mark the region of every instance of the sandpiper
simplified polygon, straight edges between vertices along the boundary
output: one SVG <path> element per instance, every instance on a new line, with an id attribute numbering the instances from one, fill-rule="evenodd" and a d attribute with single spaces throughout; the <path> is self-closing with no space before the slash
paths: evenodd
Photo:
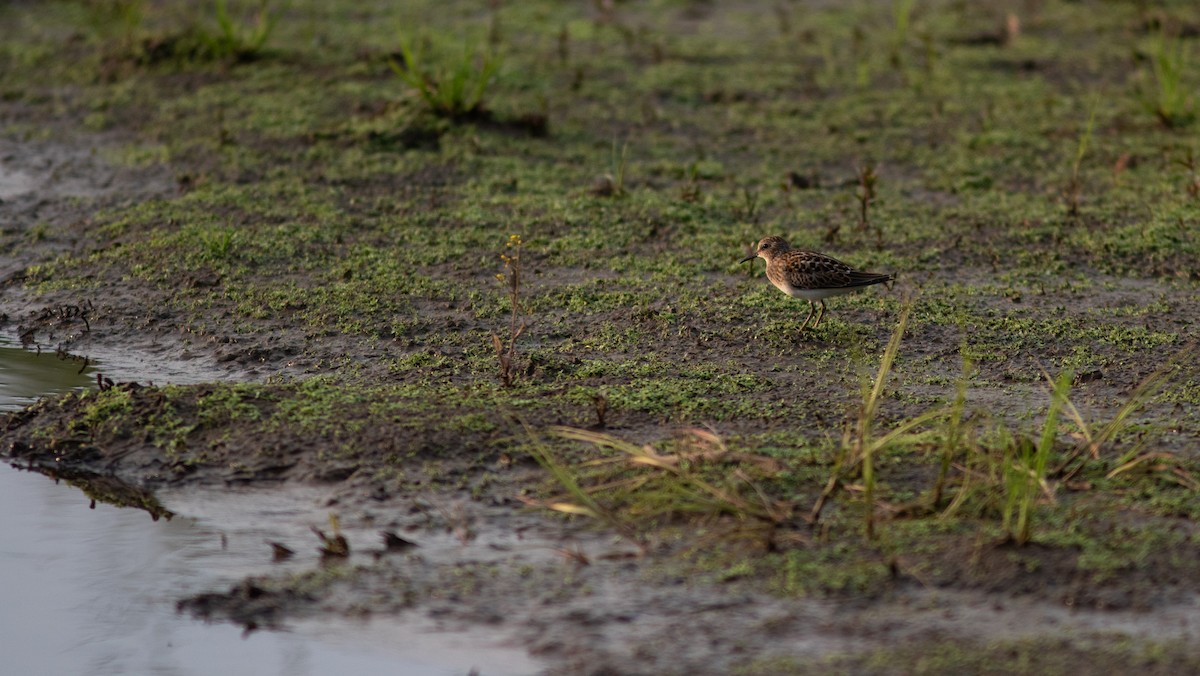
<path id="1" fill-rule="evenodd" d="M 803 298 L 810 303 L 810 311 L 801 327 L 802 332 L 812 319 L 818 303 L 821 307 L 811 328 L 817 328 L 825 312 L 825 298 L 850 293 L 875 284 L 894 282 L 894 274 L 883 274 L 860 271 L 830 256 L 816 252 L 792 248 L 786 240 L 777 236 L 769 236 L 759 242 L 755 253 L 744 258 L 741 262 L 751 261 L 758 256 L 766 260 L 766 275 L 774 285 L 789 296 Z"/>

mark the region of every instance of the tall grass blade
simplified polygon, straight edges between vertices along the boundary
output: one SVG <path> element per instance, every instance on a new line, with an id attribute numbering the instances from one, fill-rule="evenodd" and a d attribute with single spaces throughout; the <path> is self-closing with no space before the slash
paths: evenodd
<path id="1" fill-rule="evenodd" d="M 874 455 L 883 445 L 870 443 L 871 427 L 888 377 L 890 373 L 908 322 L 913 305 L 911 300 L 902 309 L 897 325 L 885 349 L 873 387 L 862 407 L 858 424 L 857 456 L 861 457 L 865 490 L 866 512 L 866 531 L 868 539 L 875 539 L 874 519 L 874 499 L 876 485 L 874 467 Z M 916 425 L 913 421 L 909 421 L 908 429 Z M 899 428 L 887 436 L 897 435 Z"/>
<path id="2" fill-rule="evenodd" d="M 1039 441 L 1036 446 L 1023 438 L 1019 443 L 1019 458 L 1008 467 L 1008 486 L 1010 490 L 1006 518 L 1011 527 L 1009 534 L 1018 545 L 1024 545 L 1030 540 L 1032 529 L 1032 509 L 1039 492 L 1053 499 L 1053 491 L 1046 479 L 1047 465 L 1059 432 L 1059 418 L 1070 389 L 1073 375 L 1069 370 L 1061 373 L 1054 383 L 1050 404 Z"/>

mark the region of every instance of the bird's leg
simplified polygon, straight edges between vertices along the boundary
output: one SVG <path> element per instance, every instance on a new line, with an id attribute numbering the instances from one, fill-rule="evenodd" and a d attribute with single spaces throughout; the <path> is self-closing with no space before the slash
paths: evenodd
<path id="1" fill-rule="evenodd" d="M 819 301 L 820 306 L 820 310 L 812 328 L 815 329 L 818 327 L 825 313 L 826 308 L 824 300 Z"/>
<path id="2" fill-rule="evenodd" d="M 813 316 L 815 308 L 815 304 L 811 301 L 809 301 L 810 305 L 810 310 L 808 315 L 805 319 L 800 328 L 800 331 L 804 331 L 807 326 L 809 321 Z"/>

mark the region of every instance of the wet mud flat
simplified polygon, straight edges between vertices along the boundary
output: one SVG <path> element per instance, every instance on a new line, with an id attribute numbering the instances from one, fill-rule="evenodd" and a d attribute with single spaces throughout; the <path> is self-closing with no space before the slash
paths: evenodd
<path id="1" fill-rule="evenodd" d="M 365 22 L 323 16 L 330 6 L 299 2 L 279 16 L 280 47 L 221 57 L 190 45 L 186 15 L 154 2 L 137 31 L 123 38 L 100 14 L 44 13 L 36 6 L 2 7 L 5 70 L 0 81 L 0 328 L 13 344 L 63 356 L 62 372 L 86 375 L 93 388 L 58 392 L 0 416 L 0 456 L 77 485 L 94 499 L 215 523 L 236 545 L 242 571 L 174 598 L 181 612 L 259 634 L 348 620 L 370 642 L 431 630 L 500 648 L 487 662 L 508 673 L 818 673 L 1195 671 L 1200 581 L 1196 240 L 1195 163 L 1186 126 L 1145 110 L 1150 58 L 1116 59 L 1100 43 L 1152 55 L 1154 26 L 1175 26 L 1186 47 L 1198 18 L 1188 6 L 1147 13 L 1109 3 L 1043 3 L 1012 22 L 1003 6 L 915 11 L 913 35 L 898 18 L 831 7 L 691 7 L 664 12 L 538 5 L 553 21 L 494 6 L 478 23 L 507 61 L 482 112 L 443 115 L 397 77 L 395 36 L 375 32 L 396 15 Z M 800 332 L 803 310 L 737 261 L 767 233 L 899 276 L 895 290 L 834 299 L 820 331 Z M 411 3 L 436 36 L 463 33 L 435 4 Z M 892 332 L 901 338 L 893 363 L 885 357 Z"/>
<path id="2" fill-rule="evenodd" d="M 1172 593 L 1168 599 L 1145 595 L 1162 587 L 1111 589 L 1102 602 L 1045 597 L 1064 592 L 1051 586 L 1023 590 L 1013 580 L 994 590 L 941 588 L 909 579 L 876 598 L 783 599 L 733 579 L 719 581 L 658 571 L 657 558 L 669 555 L 667 543 L 648 556 L 609 534 L 568 526 L 507 506 L 489 506 L 454 494 L 349 505 L 332 490 L 318 486 L 164 487 L 151 494 L 112 480 L 68 474 L 87 495 L 159 516 L 184 515 L 219 528 L 221 546 L 206 565 L 247 575 L 229 587 L 178 595 L 178 611 L 201 619 L 233 622 L 246 632 L 286 630 L 352 644 L 382 639 L 410 649 L 397 652 L 404 659 L 428 659 L 432 665 L 471 661 L 483 673 L 720 673 L 749 666 L 763 672 L 820 673 L 829 669 L 889 671 L 866 658 L 898 644 L 913 644 L 933 657 L 945 652 L 951 665 L 962 649 L 985 656 L 1004 645 L 1002 657 L 1051 650 L 1062 667 L 1084 673 L 1113 658 L 1113 642 L 1147 641 L 1166 653 L 1137 659 L 1155 674 L 1192 666 L 1187 647 L 1199 639 L 1200 596 Z M 314 527 L 331 534 L 327 516 L 340 513 L 339 531 L 348 541 L 349 557 L 327 555 Z M 280 544 L 289 554 L 271 553 Z"/>
<path id="3" fill-rule="evenodd" d="M 946 665 L 1051 652 L 1062 669 L 1080 674 L 1116 658 L 1166 673 L 1192 665 L 1200 599 L 1192 589 L 1195 533 L 1190 525 L 1178 521 L 1170 546 L 1144 555 L 1140 567 L 1100 582 L 1077 569 L 1078 552 L 1034 544 L 1020 547 L 989 537 L 974 539 L 972 548 L 945 551 L 944 570 L 932 572 L 904 556 L 874 562 L 876 582 L 818 596 L 790 598 L 766 592 L 754 575 L 700 569 L 687 563 L 701 556 L 697 550 L 729 537 L 719 525 L 662 534 L 639 544 L 587 521 L 565 521 L 532 509 L 516 498 L 545 481 L 542 471 L 529 462 L 517 463 L 466 491 L 438 487 L 445 467 L 395 493 L 340 474 L 314 479 L 304 451 L 265 467 L 236 460 L 254 457 L 263 439 L 227 439 L 223 455 L 193 464 L 165 462 L 160 449 L 118 433 L 94 446 L 56 434 L 24 436 L 28 428 L 79 419 L 69 402 L 47 400 L 6 416 L 6 456 L 14 463 L 79 486 L 90 498 L 163 516 L 178 514 L 216 525 L 246 573 L 239 581 L 177 596 L 177 611 L 208 621 L 231 622 L 244 630 L 317 632 L 330 620 L 354 641 L 372 637 L 428 645 L 436 653 L 471 655 L 482 646 L 492 673 L 721 673 L 740 668 L 765 673 L 822 673 L 830 669 L 886 672 L 896 645 L 918 645 L 915 661 L 945 659 Z M 158 388 L 124 384 L 139 407 L 164 398 Z M 1156 646 L 1154 657 L 1110 648 L 1131 641 Z M 52 439 L 47 453 L 37 451 L 37 438 Z M 732 546 L 758 549 L 763 544 L 752 539 Z"/>

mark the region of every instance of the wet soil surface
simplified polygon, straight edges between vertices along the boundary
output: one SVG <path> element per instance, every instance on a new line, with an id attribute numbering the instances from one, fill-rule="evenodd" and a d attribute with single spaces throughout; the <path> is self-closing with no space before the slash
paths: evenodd
<path id="1" fill-rule="evenodd" d="M 1195 525 L 1180 518 L 1174 546 L 1147 553 L 1143 567 L 1119 571 L 1102 585 L 1077 569 L 1076 553 L 1060 547 L 1026 547 L 976 540 L 931 566 L 912 567 L 903 559 L 879 562 L 893 580 L 869 594 L 787 599 L 732 576 L 690 575 L 662 562 L 694 545 L 687 538 L 665 539 L 644 552 L 612 534 L 531 511 L 516 498 L 541 475 L 534 463 L 507 458 L 494 433 L 443 435 L 383 421 L 364 433 L 375 448 L 401 436 L 442 463 L 400 492 L 371 476 L 368 459 L 353 458 L 340 465 L 320 457 L 331 440 L 303 430 L 247 430 L 218 443 L 207 439 L 205 458 L 171 457 L 133 430 L 114 430 L 101 440 L 71 434 L 73 422 L 86 414 L 78 401 L 49 400 L 3 418 L 3 453 L 13 461 L 46 473 L 72 472 L 108 500 L 147 508 L 146 499 L 183 514 L 211 517 L 231 527 L 252 522 L 293 554 L 285 569 L 272 568 L 269 543 L 262 543 L 263 571 L 231 587 L 179 598 L 179 608 L 202 618 L 233 621 L 249 629 L 269 628 L 334 615 L 419 619 L 449 631 L 482 627 L 522 645 L 551 673 L 720 673 L 747 663 L 769 672 L 775 658 L 790 671 L 821 671 L 822 658 L 915 642 L 981 643 L 1055 636 L 1083 655 L 1073 671 L 1089 672 L 1087 644 L 1114 636 L 1194 643 L 1200 639 L 1200 603 L 1195 585 L 1200 568 Z M 148 384 L 259 380 L 303 372 L 295 353 L 368 352 L 350 338 L 313 344 L 302 330 L 280 324 L 269 339 L 191 341 L 172 328 L 174 315 L 157 304 L 159 291 L 124 284 L 103 297 L 60 291 L 34 297 L 17 286 L 25 267 L 82 244 L 72 230 L 100 205 L 171 194 L 172 184 L 156 173 L 112 169 L 88 145 L 70 146 L 1 141 L 0 212 L 4 225 L 4 329 L 30 345 L 92 356 L 129 391 L 133 408 L 149 420 L 163 407 L 164 392 Z M 1113 278 L 1100 296 L 1073 294 L 1069 289 L 1017 291 L 1028 313 L 1089 313 L 1092 308 L 1164 303 L 1175 311 L 1136 322 L 1156 331 L 1186 331 L 1197 322 L 1194 291 Z M 952 375 L 958 368 L 957 337 L 926 332 L 911 338 L 918 357 Z M 1154 365 L 1132 364 L 1089 377 L 1085 390 L 1098 401 L 1127 390 Z M 653 438 L 664 430 L 656 421 L 631 418 L 616 423 L 629 435 Z M 349 556 L 320 555 L 318 531 L 347 537 Z M 456 446 L 469 459 L 467 477 L 455 476 L 444 450 Z M 695 334 L 718 340 L 720 327 L 698 315 L 690 327 Z M 1190 450 L 1192 429 L 1164 439 L 1167 449 Z M 1006 381 L 1004 367 L 984 363 L 984 380 Z M 42 222 L 57 224 L 43 239 L 32 240 L 27 232 Z M 205 395 L 201 386 L 171 403 L 181 407 Z M 803 374 L 789 373 L 787 388 L 813 384 Z M 514 424 L 495 412 L 491 421 L 508 435 Z M 955 272 L 967 284 L 987 271 Z M 336 532 L 327 519 L 330 513 L 340 515 Z M 268 398 L 257 405 L 265 412 L 275 404 Z"/>

